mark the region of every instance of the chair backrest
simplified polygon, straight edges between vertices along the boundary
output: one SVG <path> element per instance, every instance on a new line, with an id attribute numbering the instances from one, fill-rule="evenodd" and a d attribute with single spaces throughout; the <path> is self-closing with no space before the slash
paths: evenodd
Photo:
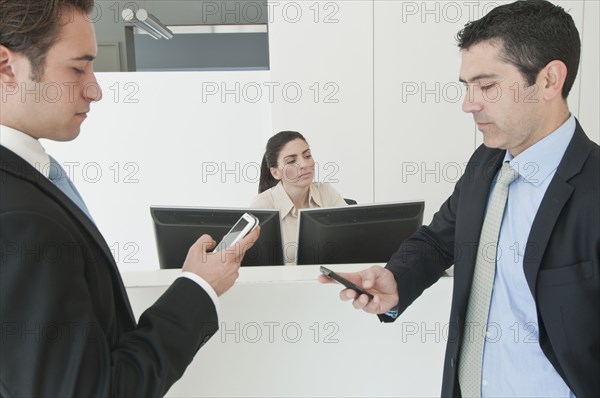
<path id="1" fill-rule="evenodd" d="M 352 199 L 344 198 L 344 201 L 349 205 L 353 205 L 357 204 L 357 201 Z"/>

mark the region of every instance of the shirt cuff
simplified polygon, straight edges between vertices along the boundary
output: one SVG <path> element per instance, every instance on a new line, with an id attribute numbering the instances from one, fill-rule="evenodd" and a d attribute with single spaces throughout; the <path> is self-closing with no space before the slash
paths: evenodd
<path id="1" fill-rule="evenodd" d="M 395 319 L 398 317 L 399 313 L 399 309 L 398 305 L 392 308 L 384 314 L 386 315 L 394 319 Z"/>
<path id="2" fill-rule="evenodd" d="M 210 284 L 202 278 L 196 274 L 191 272 L 182 272 L 179 278 L 186 278 L 191 280 L 198 284 L 202 288 L 204 289 L 209 296 L 213 302 L 217 313 L 217 318 L 219 314 L 219 300 L 218 296 Z"/>

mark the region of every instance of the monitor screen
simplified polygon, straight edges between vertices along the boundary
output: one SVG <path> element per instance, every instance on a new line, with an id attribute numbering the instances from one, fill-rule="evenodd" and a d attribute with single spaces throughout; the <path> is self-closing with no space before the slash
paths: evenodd
<path id="1" fill-rule="evenodd" d="M 411 235 L 422 225 L 424 208 L 424 202 L 391 203 L 347 206 L 348 207 L 302 209 L 299 216 L 298 231 L 297 264 L 301 265 L 314 264 L 370 263 L 384 263 L 388 261 L 393 253 L 397 251 L 402 241 Z"/>
<path id="2" fill-rule="evenodd" d="M 152 206 L 150 209 L 153 220 L 160 268 L 181 268 L 192 244 L 203 234 L 208 234 L 218 243 L 234 225 L 244 213 L 249 212 L 260 220 L 261 233 L 259 238 L 252 248 L 245 253 L 241 266 L 284 265 L 279 210 L 261 209 L 231 208 L 176 208 L 156 207 Z"/>

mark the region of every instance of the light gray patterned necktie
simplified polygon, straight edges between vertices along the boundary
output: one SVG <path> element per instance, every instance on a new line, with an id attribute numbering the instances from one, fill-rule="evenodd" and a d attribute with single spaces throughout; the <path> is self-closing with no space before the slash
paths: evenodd
<path id="1" fill-rule="evenodd" d="M 49 174 L 48 179 L 52 182 L 74 203 L 83 211 L 93 223 L 93 220 L 86 205 L 78 191 L 68 176 L 67 173 L 61 165 L 51 156 L 49 156 L 50 160 Z"/>
<path id="2" fill-rule="evenodd" d="M 492 192 L 481 231 L 476 260 L 472 285 L 469 298 L 458 366 L 458 374 L 462 397 L 481 397 L 481 384 L 484 341 L 487 331 L 487 324 L 496 264 L 496 257 L 499 234 L 508 195 L 509 184 L 518 177 L 518 173 L 506 161 L 502 167 Z"/>

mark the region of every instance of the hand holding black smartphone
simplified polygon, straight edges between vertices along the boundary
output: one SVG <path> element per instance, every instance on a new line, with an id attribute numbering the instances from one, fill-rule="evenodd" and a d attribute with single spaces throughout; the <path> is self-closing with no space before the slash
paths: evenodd
<path id="1" fill-rule="evenodd" d="M 321 265 L 320 269 L 321 273 L 334 280 L 342 284 L 346 287 L 353 290 L 359 294 L 366 294 L 370 301 L 373 299 L 373 295 L 360 287 L 331 270 Z"/>

